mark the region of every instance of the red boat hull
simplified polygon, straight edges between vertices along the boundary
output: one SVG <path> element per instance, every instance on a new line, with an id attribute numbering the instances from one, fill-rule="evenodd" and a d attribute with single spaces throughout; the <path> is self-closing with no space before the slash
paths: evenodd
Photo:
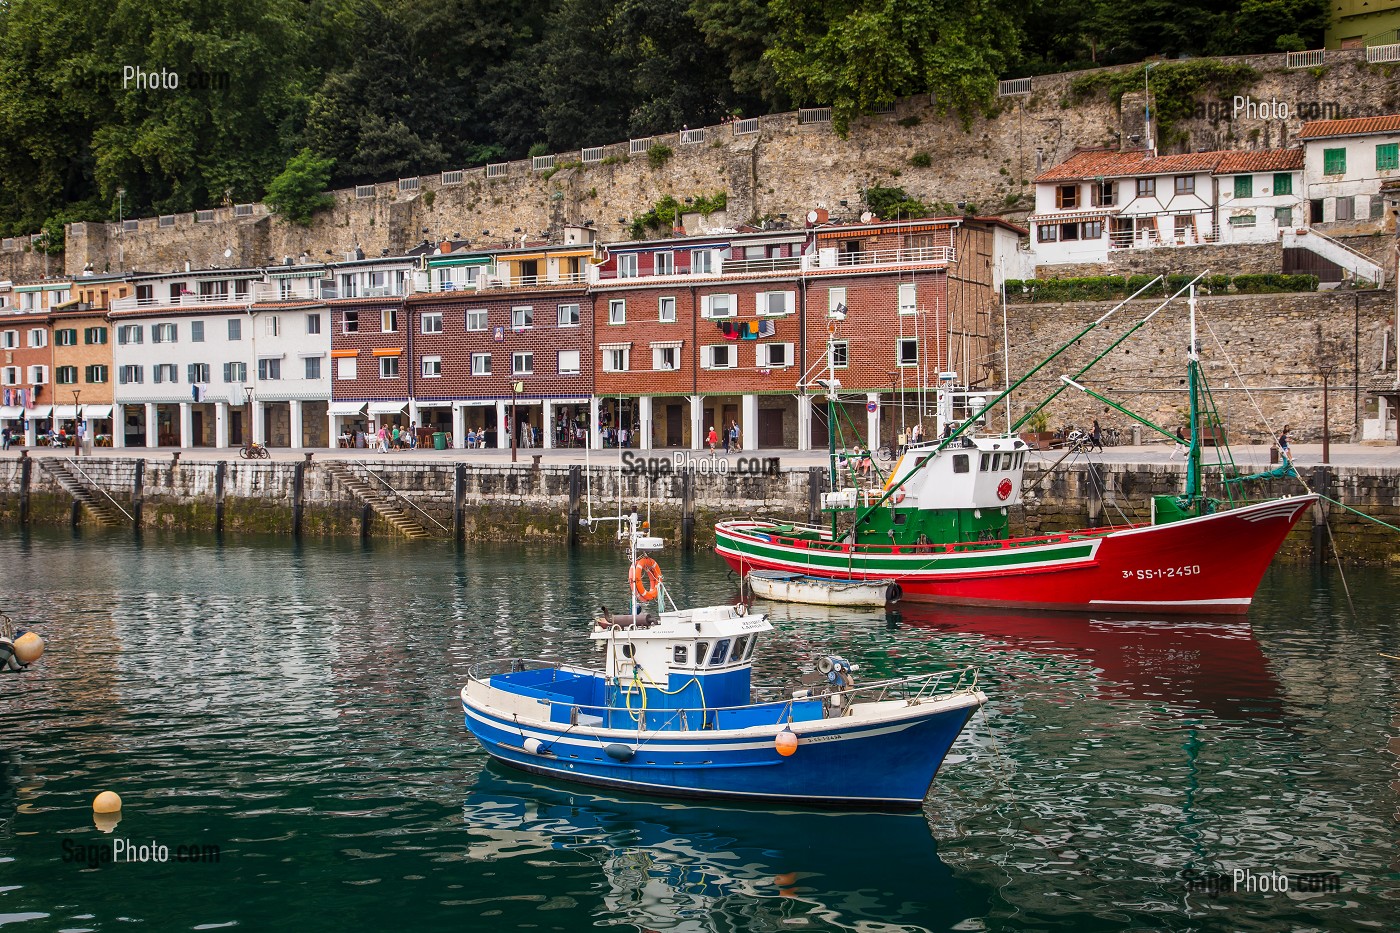
<path id="1" fill-rule="evenodd" d="M 1242 614 L 1247 611 L 1265 571 L 1285 538 L 1317 496 L 1307 494 L 1171 523 L 1109 532 L 1094 529 L 1037 539 L 1015 539 L 969 550 L 932 547 L 851 546 L 827 541 L 816 544 L 784 537 L 776 523 L 728 521 L 717 526 L 716 551 L 741 575 L 751 569 L 778 569 L 836 580 L 898 580 L 906 600 L 941 604 L 1088 611 Z"/>

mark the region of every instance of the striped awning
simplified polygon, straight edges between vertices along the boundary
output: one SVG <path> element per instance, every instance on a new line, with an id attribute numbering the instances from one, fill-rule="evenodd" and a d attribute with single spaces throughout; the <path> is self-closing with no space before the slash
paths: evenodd
<path id="1" fill-rule="evenodd" d="M 407 400 L 398 400 L 396 401 L 373 401 L 368 404 L 368 410 L 369 414 L 393 414 L 402 413 L 407 407 Z"/>
<path id="2" fill-rule="evenodd" d="M 336 416 L 351 416 L 361 414 L 366 407 L 366 403 L 362 401 L 353 402 L 331 402 L 328 407 L 328 414 Z"/>
<path id="3" fill-rule="evenodd" d="M 82 405 L 83 418 L 91 419 L 106 419 L 111 417 L 113 406 L 110 404 L 100 404 L 96 405 Z"/>
<path id="4" fill-rule="evenodd" d="M 404 348 L 377 348 L 372 350 L 373 357 L 389 357 L 402 355 L 404 352 Z"/>

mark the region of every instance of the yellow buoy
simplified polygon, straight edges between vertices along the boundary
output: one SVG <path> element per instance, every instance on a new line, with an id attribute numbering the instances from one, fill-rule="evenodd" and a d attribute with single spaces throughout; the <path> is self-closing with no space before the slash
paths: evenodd
<path id="1" fill-rule="evenodd" d="M 23 664 L 29 664 L 39 659 L 45 651 L 45 644 L 43 640 L 37 633 L 31 631 L 25 633 L 14 641 L 14 655 Z"/>
<path id="2" fill-rule="evenodd" d="M 93 802 L 93 809 L 95 813 L 115 813 L 121 810 L 122 804 L 121 798 L 115 793 L 110 791 L 103 791 L 97 795 Z"/>
<path id="3" fill-rule="evenodd" d="M 798 737 L 789 729 L 785 729 L 779 732 L 775 738 L 775 747 L 779 754 L 784 757 L 788 757 L 794 754 L 797 749 L 798 743 Z"/>

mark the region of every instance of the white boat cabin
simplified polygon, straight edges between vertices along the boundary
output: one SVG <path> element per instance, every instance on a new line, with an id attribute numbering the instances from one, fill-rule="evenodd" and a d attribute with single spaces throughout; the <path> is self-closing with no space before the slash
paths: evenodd
<path id="1" fill-rule="evenodd" d="M 600 615 L 590 636 L 606 653 L 604 675 L 609 684 L 625 687 L 631 683 L 677 691 L 694 680 L 702 684 L 710 707 L 748 703 L 748 676 L 759 635 L 773 629 L 763 614 L 746 612 L 742 605 L 722 605 L 632 616 Z"/>
<path id="2" fill-rule="evenodd" d="M 939 442 L 933 441 L 910 446 L 892 467 L 885 489 L 893 488 L 906 477 L 915 474 L 896 490 L 890 501 L 895 507 L 926 509 L 999 509 L 1020 504 L 1023 473 L 1030 448 L 1021 438 L 1006 436 L 986 436 L 955 440 L 951 446 L 935 453 Z"/>

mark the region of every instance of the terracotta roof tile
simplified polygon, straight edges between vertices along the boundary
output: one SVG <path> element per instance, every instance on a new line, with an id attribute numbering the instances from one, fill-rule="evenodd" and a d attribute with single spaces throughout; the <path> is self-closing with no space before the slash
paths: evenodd
<path id="1" fill-rule="evenodd" d="M 1278 172 L 1303 169 L 1304 155 L 1302 148 L 1272 149 L 1252 151 L 1233 151 L 1225 153 L 1216 166 L 1214 173 L 1219 175 L 1261 172 Z"/>
<path id="2" fill-rule="evenodd" d="M 1381 116 L 1353 118 L 1349 119 L 1306 122 L 1298 133 L 1298 138 L 1316 138 L 1392 132 L 1400 132 L 1400 113 Z"/>
<path id="3" fill-rule="evenodd" d="M 1154 156 L 1143 150 L 1116 151 L 1096 150 L 1080 152 L 1036 177 L 1035 182 L 1070 181 L 1097 178 L 1108 178 L 1195 173 L 1208 171 L 1218 174 L 1276 171 L 1300 169 L 1304 163 L 1302 149 L 1268 149 L 1264 150 L 1222 150 Z"/>

